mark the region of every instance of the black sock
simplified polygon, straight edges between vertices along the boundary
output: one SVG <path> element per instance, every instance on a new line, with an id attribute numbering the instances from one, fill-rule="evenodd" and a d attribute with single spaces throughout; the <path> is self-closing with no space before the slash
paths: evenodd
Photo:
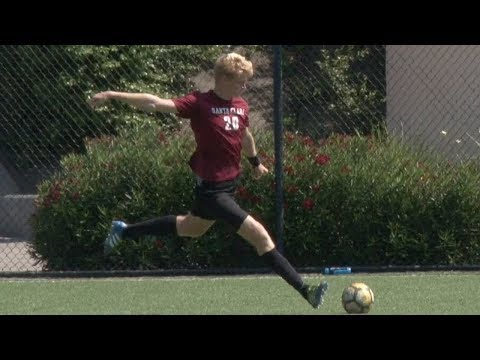
<path id="1" fill-rule="evenodd" d="M 299 292 L 302 296 L 306 298 L 307 292 L 307 287 L 301 277 L 298 273 L 291 265 L 288 261 L 277 249 L 274 249 L 269 252 L 261 256 L 264 261 L 279 275 L 289 284 Z"/>
<path id="2" fill-rule="evenodd" d="M 127 237 L 134 238 L 146 235 L 162 235 L 177 234 L 176 223 L 176 216 L 172 215 L 167 216 L 138 223 L 129 225 L 127 227 L 123 232 L 123 236 Z"/>

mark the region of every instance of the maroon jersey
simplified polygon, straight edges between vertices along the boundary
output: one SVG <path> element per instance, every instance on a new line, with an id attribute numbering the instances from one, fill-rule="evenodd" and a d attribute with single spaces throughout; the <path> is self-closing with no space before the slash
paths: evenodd
<path id="1" fill-rule="evenodd" d="M 211 89 L 210 91 L 203 93 L 197 91 L 180 98 L 173 100 L 178 112 L 178 116 L 189 119 L 195 138 L 197 146 L 189 162 L 190 166 L 195 174 L 207 181 L 221 181 L 230 180 L 238 176 L 240 172 L 242 141 L 245 129 L 249 126 L 249 110 L 248 105 L 242 97 L 235 97 L 230 100 L 225 100 L 217 96 Z"/>

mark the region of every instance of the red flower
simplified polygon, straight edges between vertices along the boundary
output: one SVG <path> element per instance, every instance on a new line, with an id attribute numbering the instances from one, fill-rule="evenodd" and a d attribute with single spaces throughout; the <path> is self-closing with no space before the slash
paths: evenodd
<path id="1" fill-rule="evenodd" d="M 307 210 L 311 210 L 314 206 L 314 201 L 312 199 L 308 198 L 304 200 L 303 204 L 303 208 Z"/>
<path id="2" fill-rule="evenodd" d="M 309 136 L 305 136 L 303 139 L 303 144 L 309 146 L 314 146 L 315 143 L 314 142 Z"/>
<path id="3" fill-rule="evenodd" d="M 293 142 L 295 138 L 295 136 L 293 134 L 289 133 L 287 133 L 286 136 L 286 140 L 287 144 L 289 144 Z"/>
<path id="4" fill-rule="evenodd" d="M 329 155 L 324 154 L 320 154 L 315 157 L 315 163 L 316 163 L 322 166 L 327 164 L 331 159 Z"/>

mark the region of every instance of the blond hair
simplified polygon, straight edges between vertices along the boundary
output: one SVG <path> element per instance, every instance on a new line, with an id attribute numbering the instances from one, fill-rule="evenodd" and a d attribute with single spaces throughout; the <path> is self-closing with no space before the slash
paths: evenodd
<path id="1" fill-rule="evenodd" d="M 246 58 L 239 54 L 233 52 L 231 53 L 222 55 L 215 63 L 214 70 L 216 80 L 220 75 L 224 75 L 230 78 L 232 78 L 246 74 L 249 78 L 253 76 L 253 66 L 251 61 L 246 60 Z"/>

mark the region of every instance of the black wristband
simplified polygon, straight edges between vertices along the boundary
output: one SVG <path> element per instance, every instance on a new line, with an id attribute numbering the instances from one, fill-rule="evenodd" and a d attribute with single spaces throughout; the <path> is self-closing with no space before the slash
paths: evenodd
<path id="1" fill-rule="evenodd" d="M 250 163 L 253 167 L 258 167 L 261 163 L 260 159 L 259 159 L 258 155 L 257 155 L 253 157 L 249 157 L 247 158 Z"/>

